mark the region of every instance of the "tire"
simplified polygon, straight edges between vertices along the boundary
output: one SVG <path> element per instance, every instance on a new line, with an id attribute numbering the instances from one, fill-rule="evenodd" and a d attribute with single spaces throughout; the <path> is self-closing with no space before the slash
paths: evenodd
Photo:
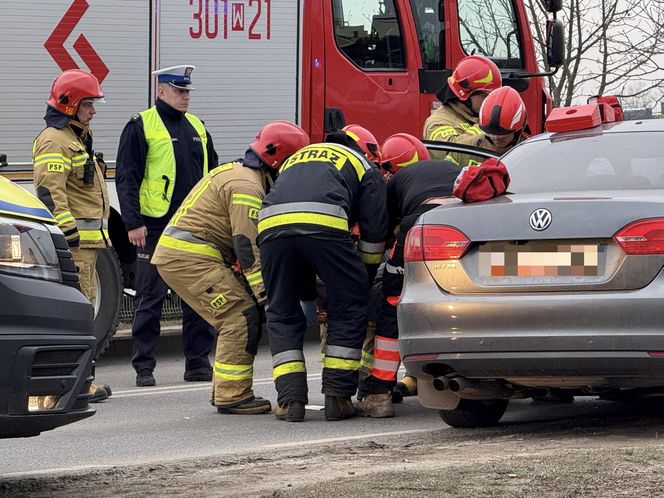
<path id="1" fill-rule="evenodd" d="M 97 280 L 96 297 L 94 305 L 95 312 L 93 332 L 97 340 L 94 360 L 99 360 L 107 349 L 118 328 L 123 290 L 123 280 L 119 261 L 114 250 L 110 248 L 99 250 L 96 264 Z"/>
<path id="2" fill-rule="evenodd" d="M 508 405 L 509 400 L 475 400 L 461 399 L 457 408 L 450 410 L 439 410 L 439 414 L 441 418 L 446 424 L 456 428 L 466 428 L 487 427 L 496 425 L 503 415 Z"/>

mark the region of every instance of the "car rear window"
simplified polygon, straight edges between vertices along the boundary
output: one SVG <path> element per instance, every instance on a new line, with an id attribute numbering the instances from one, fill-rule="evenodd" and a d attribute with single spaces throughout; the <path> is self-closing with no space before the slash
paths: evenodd
<path id="1" fill-rule="evenodd" d="M 525 143 L 515 148 L 503 158 L 511 177 L 509 192 L 516 193 L 571 191 L 628 190 L 664 189 L 664 132 L 642 132 L 640 133 L 610 133 L 581 137 L 562 137 Z"/>

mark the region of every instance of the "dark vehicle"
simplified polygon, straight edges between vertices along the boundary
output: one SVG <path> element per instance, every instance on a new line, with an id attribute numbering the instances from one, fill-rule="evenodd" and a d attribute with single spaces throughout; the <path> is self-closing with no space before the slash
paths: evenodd
<path id="1" fill-rule="evenodd" d="M 93 415 L 96 411 L 88 407 L 92 363 L 96 341 L 92 333 L 93 308 L 78 289 L 78 277 L 65 238 L 47 209 L 34 196 L 0 176 L 0 437 L 22 437 L 31 436 Z"/>
<path id="2" fill-rule="evenodd" d="M 405 253 L 405 283 L 399 306 L 400 347 L 405 367 L 417 376 L 420 403 L 439 410 L 444 422 L 459 428 L 497 424 L 511 399 L 552 395 L 569 396 L 592 395 L 605 399 L 629 399 L 664 395 L 664 121 L 652 120 L 600 124 L 591 128 L 539 135 L 521 144 L 503 157 L 512 179 L 507 195 L 469 205 L 456 200 L 424 214 L 408 235 Z"/>

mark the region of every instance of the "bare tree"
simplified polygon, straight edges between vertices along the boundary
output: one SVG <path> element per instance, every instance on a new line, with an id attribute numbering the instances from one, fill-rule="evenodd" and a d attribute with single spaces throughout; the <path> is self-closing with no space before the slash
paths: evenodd
<path id="1" fill-rule="evenodd" d="M 616 94 L 622 98 L 650 96 L 656 101 L 660 99 L 664 91 L 664 0 L 566 0 L 563 11 L 559 14 L 566 26 L 566 61 L 555 75 L 548 78 L 554 106 L 571 105 L 574 98 L 581 94 Z M 527 7 L 530 12 L 535 40 L 541 54 L 546 52 L 543 16 L 538 0 L 527 0 Z"/>

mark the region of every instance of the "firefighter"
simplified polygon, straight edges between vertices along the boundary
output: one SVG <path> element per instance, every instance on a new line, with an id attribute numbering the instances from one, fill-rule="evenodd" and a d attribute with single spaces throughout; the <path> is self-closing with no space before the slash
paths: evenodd
<path id="1" fill-rule="evenodd" d="M 366 334 L 369 285 L 382 258 L 387 230 L 387 214 L 385 208 L 385 186 L 378 169 L 367 160 L 370 150 L 363 139 L 356 143 L 357 131 L 341 131 L 328 134 L 324 143 L 311 145 L 299 151 L 283 164 L 277 181 L 264 200 L 258 223 L 258 241 L 269 306 L 267 310 L 267 327 L 273 365 L 273 376 L 278 394 L 277 419 L 295 422 L 303 421 L 308 395 L 303 340 L 307 322 L 298 302 L 303 289 L 310 288 L 312 279 L 317 275 L 326 287 L 328 332 L 323 360 L 322 391 L 325 396 L 325 418 L 329 421 L 351 418 L 355 411 L 350 397 L 356 393 L 362 343 Z M 358 220 L 360 228 L 360 239 L 356 251 L 350 237 L 350 229 Z"/>
<path id="2" fill-rule="evenodd" d="M 474 146 L 479 146 L 483 138 L 483 132 L 477 126 L 479 110 L 483 101 L 491 90 L 501 87 L 502 81 L 500 70 L 490 59 L 477 55 L 470 55 L 461 60 L 447 80 L 447 84 L 437 95 L 442 104 L 425 120 L 423 135 L 425 140 L 452 142 Z M 431 157 L 444 159 L 444 156 L 437 152 L 433 152 Z"/>
<path id="3" fill-rule="evenodd" d="M 111 246 L 107 228 L 109 212 L 109 200 L 103 172 L 94 155 L 93 140 L 89 125 L 96 112 L 94 103 L 104 102 L 102 89 L 96 77 L 86 71 L 75 69 L 65 71 L 56 78 L 52 85 L 45 117 L 46 127 L 35 139 L 33 145 L 34 186 L 38 197 L 50 210 L 64 234 L 77 267 L 81 291 L 92 304 L 96 298 L 96 262 L 98 250 Z M 106 400 L 111 394 L 110 386 L 92 384 L 90 402 Z"/>
<path id="4" fill-rule="evenodd" d="M 161 310 L 168 288 L 150 259 L 162 231 L 193 187 L 208 171 L 218 165 L 218 158 L 210 136 L 201 120 L 188 112 L 193 65 L 170 67 L 153 72 L 158 81 L 157 98 L 154 106 L 132 116 L 121 135 L 117 156 L 116 187 L 129 242 L 137 247 L 135 282 L 134 317 L 132 325 L 133 350 L 132 363 L 136 373 L 136 386 L 155 386 L 153 373 L 156 363 L 154 351 L 160 332 Z M 212 368 L 208 357 L 214 345 L 214 330 L 183 301 L 182 306 L 182 331 L 185 360 L 184 381 L 211 381 Z"/>
<path id="5" fill-rule="evenodd" d="M 518 92 L 510 87 L 501 87 L 492 91 L 483 102 L 480 109 L 478 126 L 485 134 L 478 145 L 484 148 L 491 148 L 502 155 L 517 144 L 527 138 L 528 129 L 526 108 Z M 412 376 L 407 374 L 395 385 L 395 392 L 402 396 L 412 396 L 417 394 L 417 386 L 416 379 Z M 464 154 L 452 154 L 447 157 L 457 164 L 468 165 L 476 162 L 476 156 Z"/>
<path id="6" fill-rule="evenodd" d="M 398 134 L 387 139 L 382 148 L 383 158 L 382 167 L 391 171 L 394 175 L 387 185 L 387 203 L 390 233 L 396 233 L 396 240 L 382 274 L 382 294 L 373 348 L 373 358 L 366 383 L 367 393 L 356 406 L 359 415 L 377 418 L 394 417 L 391 391 L 395 388 L 400 360 L 398 344 L 397 306 L 403 283 L 403 253 L 406 234 L 421 214 L 439 205 L 441 198 L 451 196 L 454 182 L 459 173 L 458 166 L 447 160 L 429 160 L 425 145 L 412 135 Z M 415 381 L 412 390 L 416 392 L 416 378 L 406 375 L 407 382 Z"/>
<path id="7" fill-rule="evenodd" d="M 246 152 L 244 159 L 222 165 L 212 171 L 195 186 L 164 230 L 152 259 L 164 281 L 194 310 L 218 331 L 211 402 L 220 413 L 249 414 L 266 413 L 271 410 L 270 402 L 254 395 L 252 389 L 253 363 L 262 329 L 266 297 L 256 239 L 258 214 L 263 200 L 273 181 L 276 171 L 284 160 L 299 149 L 309 144 L 309 138 L 300 127 L 286 121 L 275 121 L 264 126 Z M 235 261 L 240 268 L 234 272 Z"/>

